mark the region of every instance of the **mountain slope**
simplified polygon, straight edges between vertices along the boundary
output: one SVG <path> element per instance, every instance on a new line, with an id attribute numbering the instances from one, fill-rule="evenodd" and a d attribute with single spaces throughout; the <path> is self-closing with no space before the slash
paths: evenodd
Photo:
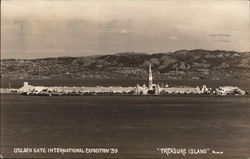
<path id="1" fill-rule="evenodd" d="M 13 78 L 17 79 L 26 78 L 108 78 L 128 78 L 135 79 L 147 77 L 147 68 L 149 63 L 151 63 L 155 79 L 215 79 L 246 80 L 250 80 L 250 53 L 246 52 L 242 53 L 231 51 L 214 50 L 216 51 L 200 50 L 182 50 L 170 53 L 147 54 L 141 53 L 122 53 L 111 55 L 80 57 L 62 57 L 54 58 L 34 59 L 30 60 L 24 59 L 9 59 L 1 60 L 1 78 Z"/>

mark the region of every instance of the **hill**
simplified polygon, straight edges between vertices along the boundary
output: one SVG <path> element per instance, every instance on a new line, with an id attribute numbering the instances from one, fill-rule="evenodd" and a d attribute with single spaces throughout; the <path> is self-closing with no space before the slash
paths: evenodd
<path id="1" fill-rule="evenodd" d="M 80 57 L 64 57 L 35 59 L 7 59 L 1 60 L 1 78 L 23 79 L 28 78 L 36 79 L 37 78 L 58 78 L 56 79 L 65 78 L 96 78 L 100 79 L 119 78 L 128 78 L 132 79 L 147 78 L 147 66 L 151 62 L 154 75 L 154 79 L 208 79 L 221 80 L 225 79 L 232 80 L 250 80 L 250 52 L 239 52 L 231 51 L 213 50 L 215 51 L 202 50 L 196 49 L 198 50 L 180 50 L 175 52 L 151 54 L 139 53 L 122 53 L 111 55 Z"/>

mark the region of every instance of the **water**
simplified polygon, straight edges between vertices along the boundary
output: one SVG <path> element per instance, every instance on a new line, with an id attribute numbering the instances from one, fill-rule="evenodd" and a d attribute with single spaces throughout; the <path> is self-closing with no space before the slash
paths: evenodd
<path id="1" fill-rule="evenodd" d="M 213 155 L 210 153 L 206 155 L 191 155 L 183 158 L 213 158 L 235 159 L 246 158 L 250 156 L 250 97 L 187 97 L 181 96 L 177 97 L 171 96 L 55 96 L 51 97 L 39 96 L 29 96 L 11 95 L 1 95 L 1 143 L 3 156 L 16 158 L 27 157 L 52 157 L 63 158 L 72 157 L 73 154 L 66 155 L 56 154 L 13 154 L 13 148 L 18 147 L 84 147 L 114 147 L 119 149 L 119 154 L 102 154 L 101 157 L 116 158 L 182 158 L 178 155 L 174 156 L 161 155 L 155 148 L 175 147 L 178 148 L 209 148 L 218 151 L 223 151 L 224 155 Z M 78 154 L 73 157 L 97 157 L 101 155 L 88 155 Z"/>

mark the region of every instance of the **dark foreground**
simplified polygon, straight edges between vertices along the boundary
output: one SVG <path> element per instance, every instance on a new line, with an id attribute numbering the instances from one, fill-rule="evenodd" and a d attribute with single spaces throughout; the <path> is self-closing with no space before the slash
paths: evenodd
<path id="1" fill-rule="evenodd" d="M 235 159 L 247 159 L 250 155 L 250 97 L 213 97 L 157 96 L 57 96 L 53 97 L 37 96 L 1 95 L 1 153 L 4 158 L 21 158 L 25 157 L 36 158 L 92 158 L 96 157 L 109 158 L 172 158 Z M 28 148 L 118 148 L 120 153 L 114 154 L 93 154 L 27 153 L 14 153 L 14 148 Z M 161 154 L 156 148 L 164 148 L 209 149 L 207 154 L 194 155 L 188 154 L 186 156 Z M 212 154 L 212 150 L 224 153 L 222 154 Z"/>

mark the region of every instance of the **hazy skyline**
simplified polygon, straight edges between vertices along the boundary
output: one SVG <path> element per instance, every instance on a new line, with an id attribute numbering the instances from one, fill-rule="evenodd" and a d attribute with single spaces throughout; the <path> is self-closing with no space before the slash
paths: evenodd
<path id="1" fill-rule="evenodd" d="M 145 0 L 121 0 L 117 1 L 111 0 L 96 0 L 92 1 L 84 0 L 83 1 L 77 0 L 72 1 L 60 0 L 40 0 L 36 1 L 32 0 L 5 0 L 1 2 L 1 58 L 34 58 L 64 56 L 79 56 L 98 55 L 125 52 L 141 52 L 150 53 L 169 52 L 184 49 L 232 50 L 245 52 L 250 50 L 249 0 L 210 0 L 206 1 L 192 0 L 159 0 L 155 1 Z"/>

